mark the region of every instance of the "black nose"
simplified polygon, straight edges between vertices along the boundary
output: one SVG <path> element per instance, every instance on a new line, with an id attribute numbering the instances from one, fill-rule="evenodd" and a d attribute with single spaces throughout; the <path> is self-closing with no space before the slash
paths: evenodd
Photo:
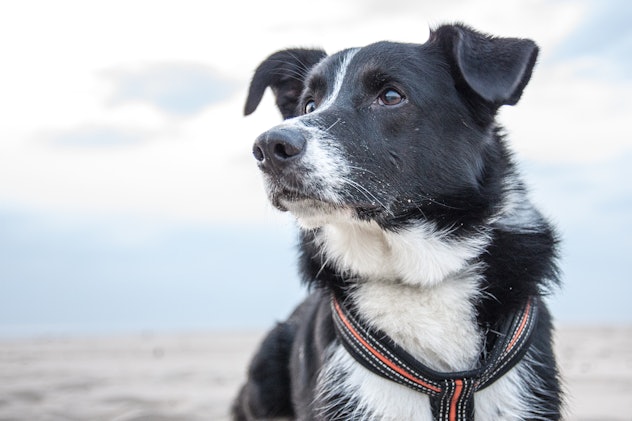
<path id="1" fill-rule="evenodd" d="M 306 141 L 305 137 L 298 130 L 282 129 L 273 129 L 264 133 L 257 138 L 253 147 L 253 155 L 264 169 L 273 170 L 279 170 L 299 159 L 305 151 Z"/>

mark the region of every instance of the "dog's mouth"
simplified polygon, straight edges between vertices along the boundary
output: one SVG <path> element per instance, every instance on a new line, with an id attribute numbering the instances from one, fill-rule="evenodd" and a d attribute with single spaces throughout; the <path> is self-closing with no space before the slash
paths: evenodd
<path id="1" fill-rule="evenodd" d="M 371 219 L 384 212 L 385 210 L 382 205 L 374 202 L 362 201 L 355 200 L 351 198 L 347 200 L 342 199 L 334 201 L 315 194 L 314 195 L 299 191 L 288 189 L 268 191 L 270 201 L 274 207 L 283 212 L 289 212 L 299 219 L 321 219 L 334 216 L 356 217 L 362 219 Z"/>
<path id="2" fill-rule="evenodd" d="M 326 212 L 347 207 L 342 203 L 313 194 L 306 193 L 302 191 L 285 188 L 269 188 L 268 191 L 269 198 L 272 205 L 281 211 L 295 213 L 299 210 L 303 211 L 310 210 L 313 212 L 321 211 Z"/>

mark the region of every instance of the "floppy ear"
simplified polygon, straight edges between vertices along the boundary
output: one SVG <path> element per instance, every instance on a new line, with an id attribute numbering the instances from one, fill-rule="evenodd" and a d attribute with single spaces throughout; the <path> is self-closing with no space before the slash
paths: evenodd
<path id="1" fill-rule="evenodd" d="M 466 26 L 458 24 L 442 26 L 431 33 L 431 40 L 439 41 L 448 55 L 457 77 L 482 98 L 496 107 L 516 104 L 529 80 L 538 54 L 538 46 L 532 41 L 527 39 L 491 37 L 477 32 Z"/>
<path id="2" fill-rule="evenodd" d="M 288 49 L 273 54 L 260 64 L 256 70 L 250 85 L 249 92 L 244 111 L 245 115 L 251 114 L 258 106 L 267 87 L 270 86 L 276 98 L 276 104 L 284 119 L 296 116 L 296 110 L 303 87 L 305 77 L 309 70 L 323 58 L 327 56 L 323 50 L 309 49 Z"/>

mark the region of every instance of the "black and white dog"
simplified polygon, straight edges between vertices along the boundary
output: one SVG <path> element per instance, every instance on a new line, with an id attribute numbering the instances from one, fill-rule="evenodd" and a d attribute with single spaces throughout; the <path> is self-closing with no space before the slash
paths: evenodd
<path id="1" fill-rule="evenodd" d="M 255 111 L 266 88 L 271 87 L 285 121 L 256 138 L 253 150 L 272 204 L 280 210 L 292 212 L 301 228 L 300 269 L 312 292 L 292 315 L 268 334 L 251 364 L 248 378 L 233 407 L 234 419 L 363 420 L 558 420 L 561 416 L 561 389 L 552 346 L 552 322 L 542 296 L 558 283 L 555 231 L 530 202 L 495 117 L 500 106 L 516 104 L 530 78 L 539 49 L 531 40 L 489 37 L 460 24 L 435 28 L 426 44 L 378 43 L 328 56 L 321 50 L 290 49 L 274 53 L 257 68 L 251 84 L 245 114 Z"/>

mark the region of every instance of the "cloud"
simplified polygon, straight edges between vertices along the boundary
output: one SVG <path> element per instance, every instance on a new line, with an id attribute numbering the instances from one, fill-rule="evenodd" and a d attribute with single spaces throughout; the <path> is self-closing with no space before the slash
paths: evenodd
<path id="1" fill-rule="evenodd" d="M 215 70 L 208 66 L 192 63 L 165 62 L 156 64 L 144 65 L 134 69 L 113 70 L 110 75 L 115 84 L 115 89 L 111 100 L 114 105 L 129 102 L 143 102 L 148 103 L 167 113 L 177 115 L 189 115 L 197 113 L 208 106 L 225 100 L 236 90 L 237 84 L 228 78 L 220 76 Z"/>
<path id="2" fill-rule="evenodd" d="M 584 16 L 579 25 L 559 47 L 553 58 L 557 60 L 590 59 L 599 61 L 601 65 L 597 70 L 603 71 L 607 70 L 618 76 L 627 78 L 632 70 L 632 58 L 629 54 L 632 49 L 632 27 L 629 23 L 632 19 L 632 3 L 624 0 L 615 0 L 603 2 L 592 1 L 584 2 L 585 6 Z M 606 65 L 607 69 L 602 68 Z"/>
<path id="3" fill-rule="evenodd" d="M 123 128 L 111 126 L 94 126 L 90 125 L 64 131 L 56 132 L 45 136 L 46 141 L 54 146 L 67 148 L 103 148 L 127 146 L 135 145 L 141 142 L 146 138 L 145 134 L 137 130 Z"/>

